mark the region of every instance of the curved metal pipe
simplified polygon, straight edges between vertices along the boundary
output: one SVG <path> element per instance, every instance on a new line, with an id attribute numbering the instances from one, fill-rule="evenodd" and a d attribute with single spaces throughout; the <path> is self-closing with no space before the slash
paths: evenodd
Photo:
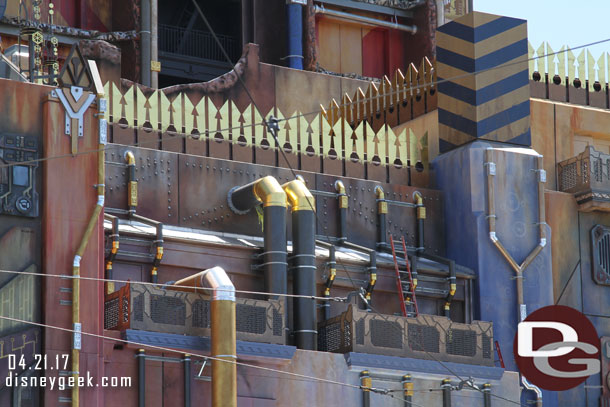
<path id="1" fill-rule="evenodd" d="M 368 270 L 369 274 L 369 281 L 367 286 L 365 290 L 365 297 L 367 301 L 367 306 L 371 299 L 371 296 L 377 281 L 376 253 L 375 251 L 369 251 L 369 258 L 370 258 Z"/>
<path id="2" fill-rule="evenodd" d="M 530 253 L 526 258 L 521 265 L 516 262 L 497 238 L 496 231 L 495 196 L 493 178 L 496 174 L 496 166 L 493 160 L 493 148 L 489 146 L 486 150 L 486 157 L 485 165 L 487 168 L 487 191 L 489 230 L 489 237 L 492 242 L 511 266 L 516 273 L 517 289 L 517 297 L 519 321 L 523 321 L 527 315 L 527 308 L 524 301 L 523 288 L 523 273 L 525 270 L 546 245 L 546 233 L 544 185 L 546 181 L 546 173 L 543 167 L 543 155 L 538 155 L 536 160 L 537 164 L 538 191 L 539 243 Z M 525 377 L 521 374 L 521 380 L 525 388 L 536 393 L 536 399 L 537 407 L 542 407 L 542 391 L 537 387 L 528 382 Z"/>
<path id="3" fill-rule="evenodd" d="M 377 248 L 381 249 L 389 247 L 386 241 L 387 229 L 386 220 L 388 209 L 387 203 L 385 200 L 385 196 L 383 188 L 379 184 L 375 188 L 376 199 L 377 205 L 377 215 L 378 220 L 377 229 Z"/>
<path id="4" fill-rule="evenodd" d="M 318 6 L 314 6 L 314 10 L 316 14 L 321 14 L 337 18 L 343 20 L 353 21 L 364 24 L 394 29 L 409 32 L 412 34 L 417 34 L 417 26 L 400 24 L 367 17 L 325 8 Z"/>
<path id="5" fill-rule="evenodd" d="M 98 223 L 100 215 L 103 210 L 105 199 L 105 154 L 106 140 L 98 133 L 99 140 L 97 157 L 98 161 L 96 190 L 97 194 L 97 201 L 73 259 L 73 263 L 72 272 L 73 276 L 72 299 L 72 308 L 73 336 L 71 356 L 72 364 L 72 373 L 75 383 L 78 382 L 80 365 L 80 350 L 82 346 L 80 314 L 80 263 L 85 250 L 95 227 Z M 73 407 L 79 407 L 79 386 L 73 386 L 71 393 Z M 101 96 L 98 94 L 98 107 L 99 109 Z"/>
<path id="6" fill-rule="evenodd" d="M 237 407 L 237 375 L 235 362 L 237 358 L 236 353 L 235 288 L 225 270 L 220 267 L 213 267 L 178 281 L 173 284 L 179 286 L 188 286 L 193 288 L 175 287 L 170 286 L 166 288 L 181 291 L 198 291 L 198 288 L 208 288 L 212 290 L 211 313 L 211 356 L 222 361 L 215 360 L 212 364 L 212 407 Z"/>
<path id="7" fill-rule="evenodd" d="M 292 256 L 293 284 L 293 294 L 308 296 L 316 296 L 316 288 L 315 227 L 316 229 L 315 202 L 314 197 L 301 180 L 297 179 L 281 185 L 292 208 L 292 236 L 293 252 Z M 293 312 L 295 343 L 298 349 L 317 350 L 317 336 L 316 305 L 313 299 L 300 297 L 293 299 Z"/>
<path id="8" fill-rule="evenodd" d="M 274 177 L 268 176 L 242 186 L 234 187 L 229 191 L 227 200 L 229 208 L 237 214 L 246 214 L 253 208 L 262 204 L 263 208 L 263 229 L 264 241 L 263 264 L 265 279 L 265 292 L 280 294 L 287 294 L 286 213 L 287 201 L 285 192 L 282 187 Z M 274 300 L 278 296 L 270 296 Z"/>
<path id="9" fill-rule="evenodd" d="M 348 207 L 348 198 L 346 192 L 345 186 L 341 180 L 337 180 L 334 185 L 335 189 L 338 194 L 338 232 L 338 240 L 340 244 L 347 241 L 347 230 L 346 222 Z"/>

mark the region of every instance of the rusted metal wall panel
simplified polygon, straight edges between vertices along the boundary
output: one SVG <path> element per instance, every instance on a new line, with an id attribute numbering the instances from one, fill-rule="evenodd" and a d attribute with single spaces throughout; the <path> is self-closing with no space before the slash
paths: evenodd
<path id="1" fill-rule="evenodd" d="M 71 137 L 64 134 L 64 109 L 58 99 L 44 101 L 44 157 L 62 157 L 43 161 L 44 206 L 42 211 L 43 227 L 43 270 L 48 274 L 72 274 L 73 257 L 96 203 L 97 199 L 93 185 L 97 184 L 97 158 L 98 138 L 97 123 L 90 108 L 84 115 L 84 137 L 78 139 L 78 150 L 95 152 L 70 156 Z M 53 311 L 45 313 L 45 323 L 54 326 L 72 326 L 72 306 L 64 301 L 71 300 L 71 294 L 59 289 L 72 287 L 71 280 L 50 277 L 43 280 L 44 300 L 44 309 Z M 80 310 L 83 332 L 101 333 L 103 321 L 102 308 L 103 285 L 95 282 L 82 282 L 81 287 L 81 299 L 88 299 L 81 302 Z M 81 274 L 86 277 L 103 278 L 102 226 L 100 221 L 93 232 L 81 261 Z M 90 373 L 99 377 L 103 375 L 101 360 L 96 363 L 95 358 L 102 358 L 101 340 L 83 336 L 82 341 L 81 361 L 83 369 L 91 368 Z M 44 330 L 45 340 L 45 353 L 68 353 L 71 348 L 71 334 L 48 328 Z M 85 405 L 94 405 L 99 402 L 100 393 L 96 388 L 81 392 L 81 402 Z M 56 392 L 45 392 L 45 405 L 56 405 L 60 394 Z"/>

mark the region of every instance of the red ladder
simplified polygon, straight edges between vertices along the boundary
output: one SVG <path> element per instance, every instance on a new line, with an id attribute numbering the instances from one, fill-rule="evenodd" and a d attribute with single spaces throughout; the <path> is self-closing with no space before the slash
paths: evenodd
<path id="1" fill-rule="evenodd" d="M 397 291 L 398 291 L 401 310 L 403 316 L 418 316 L 418 308 L 415 293 L 411 288 L 416 288 L 413 283 L 410 267 L 410 261 L 409 263 L 404 237 L 401 237 L 401 241 L 403 246 L 404 255 L 407 271 L 405 272 L 399 270 L 393 238 L 390 234 L 390 240 L 394 263 L 395 268 Z M 401 274 L 407 274 L 409 279 L 408 283 L 403 282 L 401 278 Z M 407 312 L 407 305 L 414 306 L 416 312 Z"/>

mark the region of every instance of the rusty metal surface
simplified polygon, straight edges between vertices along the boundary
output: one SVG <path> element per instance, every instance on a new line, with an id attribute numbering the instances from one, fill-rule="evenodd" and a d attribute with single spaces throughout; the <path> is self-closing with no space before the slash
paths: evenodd
<path id="1" fill-rule="evenodd" d="M 139 205 L 137 209 L 138 214 L 166 223 L 177 224 L 178 214 L 178 154 L 148 149 L 114 145 L 107 149 L 106 156 L 106 206 L 112 208 L 127 209 L 127 169 L 125 165 L 124 156 L 125 151 L 130 150 L 134 153 L 136 161 L 136 181 L 138 181 L 138 199 Z"/>

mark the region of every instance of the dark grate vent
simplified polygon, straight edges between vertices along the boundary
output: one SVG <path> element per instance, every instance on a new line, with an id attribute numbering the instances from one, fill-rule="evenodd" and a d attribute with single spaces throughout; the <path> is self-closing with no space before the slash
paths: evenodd
<path id="1" fill-rule="evenodd" d="M 415 324 L 408 324 L 408 340 L 410 349 L 416 351 L 423 351 L 433 353 L 439 353 L 440 334 L 436 328 L 432 326 L 426 326 Z"/>
<path id="2" fill-rule="evenodd" d="M 153 322 L 164 324 L 184 326 L 186 321 L 186 306 L 183 300 L 179 298 L 160 295 L 151 295 L 150 300 L 151 318 Z"/>
<path id="3" fill-rule="evenodd" d="M 112 329 L 118 327 L 119 309 L 119 298 L 115 298 L 105 302 L 104 307 L 104 329 Z"/>
<path id="4" fill-rule="evenodd" d="M 610 285 L 610 228 L 600 225 L 596 225 L 591 231 L 591 242 L 593 258 L 593 278 L 596 283 L 602 285 Z"/>
<path id="5" fill-rule="evenodd" d="M 466 356 L 471 357 L 476 355 L 476 333 L 470 330 L 450 329 L 446 333 L 446 353 L 453 355 Z"/>
<path id="6" fill-rule="evenodd" d="M 362 317 L 362 319 L 359 319 L 356 323 L 356 343 L 359 345 L 364 345 L 365 331 L 365 321 Z"/>
<path id="7" fill-rule="evenodd" d="M 371 342 L 373 346 L 385 347 L 389 348 L 402 349 L 403 346 L 402 335 L 403 330 L 398 322 L 386 321 L 376 319 L 372 319 L 370 322 L 369 329 L 371 333 Z"/>
<path id="8" fill-rule="evenodd" d="M 484 333 L 482 335 L 482 352 L 483 358 L 490 359 L 491 359 L 493 354 L 492 351 L 492 338 L 488 335 Z"/>
<path id="9" fill-rule="evenodd" d="M 198 299 L 193 302 L 192 307 L 192 326 L 199 328 L 210 328 L 210 301 Z"/>
<path id="10" fill-rule="evenodd" d="M 337 321 L 336 323 L 329 324 L 325 326 L 319 330 L 318 341 L 320 351 L 335 352 L 341 349 L 341 322 Z"/>
<path id="11" fill-rule="evenodd" d="M 283 334 L 283 325 L 282 316 L 280 312 L 275 308 L 273 308 L 273 335 L 276 336 L 282 336 Z"/>
<path id="12" fill-rule="evenodd" d="M 236 321 L 237 331 L 256 334 L 264 334 L 266 329 L 266 309 L 263 307 L 259 307 L 243 304 L 236 304 Z"/>
<path id="13" fill-rule="evenodd" d="M 140 294 L 134 297 L 133 300 L 133 310 L 132 319 L 135 321 L 143 321 L 144 309 L 144 295 Z"/>

